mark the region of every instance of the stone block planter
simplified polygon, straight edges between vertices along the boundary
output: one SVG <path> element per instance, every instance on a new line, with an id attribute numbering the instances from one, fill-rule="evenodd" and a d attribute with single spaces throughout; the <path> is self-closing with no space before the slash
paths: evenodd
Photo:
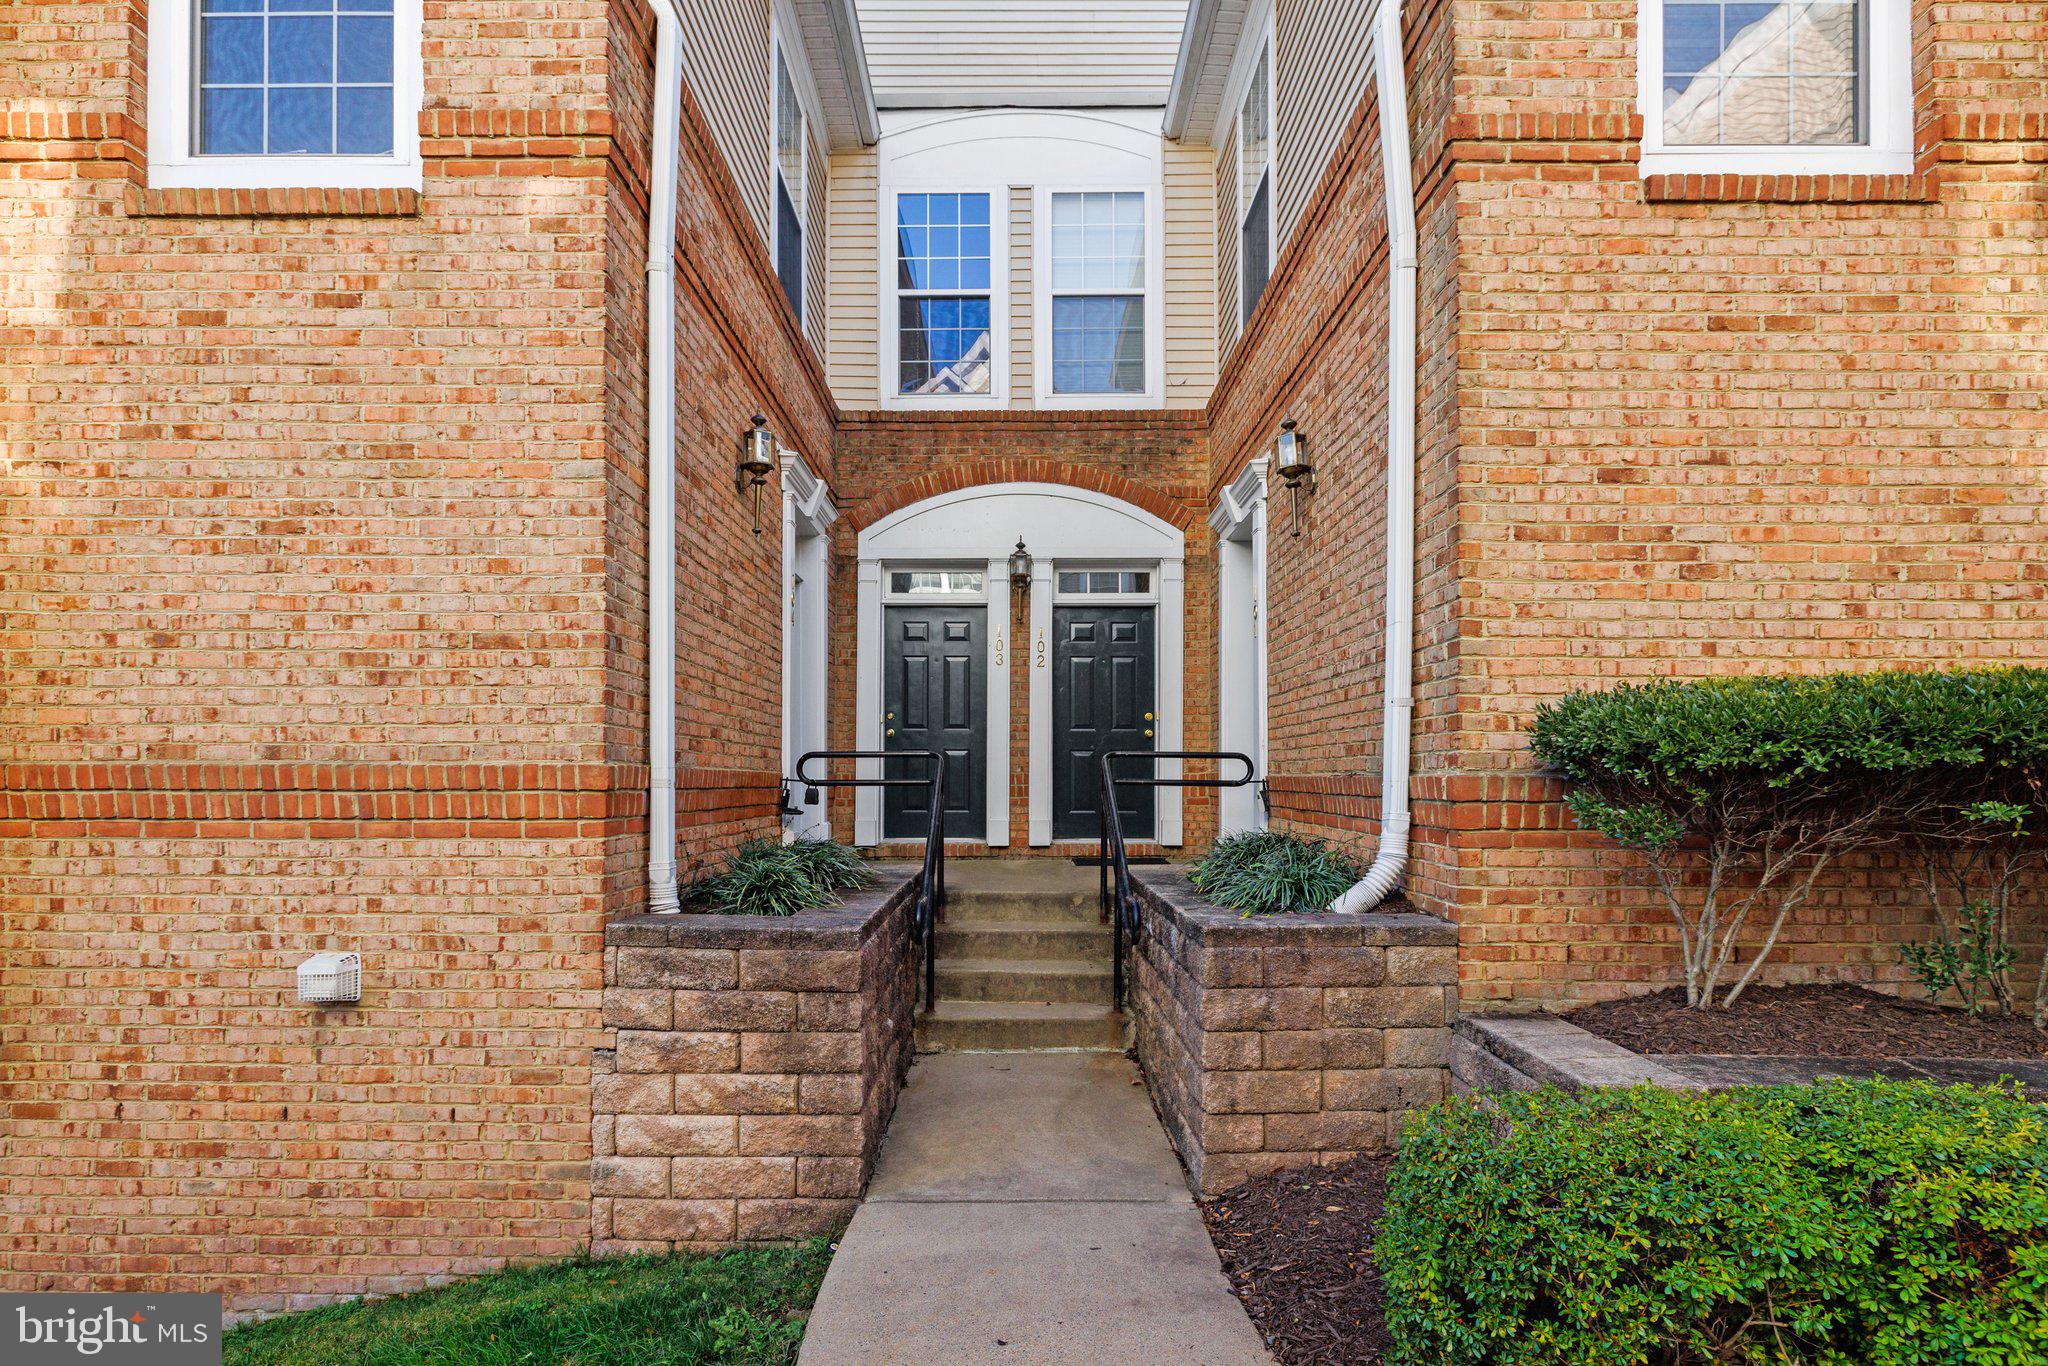
<path id="1" fill-rule="evenodd" d="M 1144 930 L 1128 986 L 1137 1052 L 1168 1133 L 1199 1192 L 1210 1195 L 1264 1172 L 1389 1148 L 1404 1116 L 1445 1095 L 1457 998 L 1457 936 L 1453 924 L 1420 913 L 1247 917 L 1204 900 L 1176 868 L 1134 868 Z"/>
<path id="2" fill-rule="evenodd" d="M 833 908 L 783 917 L 688 914 L 624 918 L 606 927 L 603 1023 L 615 1033 L 616 1047 L 596 1050 L 593 1067 L 592 1243 L 598 1253 L 696 1249 L 735 1242 L 784 1240 L 834 1231 L 849 1218 L 865 1186 L 912 1056 L 916 972 L 907 919 L 920 871 L 912 865 L 876 865 L 877 882 Z"/>

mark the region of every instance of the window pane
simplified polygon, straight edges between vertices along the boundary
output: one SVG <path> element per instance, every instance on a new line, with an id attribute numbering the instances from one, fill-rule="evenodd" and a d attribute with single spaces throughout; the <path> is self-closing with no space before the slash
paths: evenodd
<path id="1" fill-rule="evenodd" d="M 903 394 L 984 394 L 991 391 L 992 334 L 990 328 L 990 303 L 986 296 L 908 297 L 899 300 L 899 392 Z"/>
<path id="2" fill-rule="evenodd" d="M 777 99 L 776 150 L 777 164 L 793 200 L 801 201 L 804 190 L 804 115 L 786 66 L 779 59 L 776 70 L 777 82 Z"/>
<path id="3" fill-rule="evenodd" d="M 1239 203 L 1249 202 L 1253 190 L 1264 176 L 1270 155 L 1270 132 L 1268 124 L 1268 53 L 1262 52 L 1248 87 L 1239 118 Z"/>
<path id="4" fill-rule="evenodd" d="M 1144 296 L 1056 296 L 1052 302 L 1052 365 L 1055 393 L 1144 393 L 1145 386 Z"/>
<path id="5" fill-rule="evenodd" d="M 294 15 L 274 16 L 269 20 L 268 79 L 270 85 L 319 83 L 325 85 L 334 83 L 333 47 L 334 20 L 327 16 Z"/>
<path id="6" fill-rule="evenodd" d="M 202 82 L 211 85 L 237 85 L 260 84 L 263 76 L 264 20 L 259 16 L 243 17 L 209 17 L 203 21 Z"/>
<path id="7" fill-rule="evenodd" d="M 1137 191 L 1053 194 L 1052 286 L 1055 290 L 1090 289 L 1142 290 L 1145 286 L 1145 196 Z"/>
<path id="8" fill-rule="evenodd" d="M 805 262 L 803 230 L 787 187 L 779 173 L 776 179 L 776 265 L 778 278 L 793 309 L 802 317 Z"/>
<path id="9" fill-rule="evenodd" d="M 1269 215 L 1270 176 L 1261 179 L 1248 203 L 1240 228 L 1240 280 L 1241 320 L 1249 320 L 1268 280 L 1270 270 Z"/>
<path id="10" fill-rule="evenodd" d="M 1788 0 L 1778 4 L 1749 0 L 1664 0 L 1663 93 L 1664 142 L 1673 146 L 1773 146 L 1860 143 L 1867 138 L 1861 93 L 1865 0 Z"/>
<path id="11" fill-rule="evenodd" d="M 389 86 L 393 78 L 393 19 L 388 15 L 343 16 L 337 20 L 337 76 L 339 81 L 350 84 L 368 83 Z"/>
<path id="12" fill-rule="evenodd" d="M 931 290 L 987 289 L 991 278 L 988 194 L 905 194 L 898 197 L 899 286 L 906 289 Z"/>
<path id="13" fill-rule="evenodd" d="M 393 96 L 390 86 L 345 87 L 336 91 L 336 151 L 345 154 L 370 155 L 388 155 L 394 150 L 393 127 Z"/>
<path id="14" fill-rule="evenodd" d="M 202 98 L 201 138 L 203 150 L 224 154 L 255 154 L 263 151 L 263 92 L 256 89 L 220 89 L 204 91 Z"/>
<path id="15" fill-rule="evenodd" d="M 333 152 L 333 91 L 328 88 L 288 88 L 271 88 L 267 102 L 268 136 L 267 150 L 273 153 L 301 153 L 324 154 Z"/>

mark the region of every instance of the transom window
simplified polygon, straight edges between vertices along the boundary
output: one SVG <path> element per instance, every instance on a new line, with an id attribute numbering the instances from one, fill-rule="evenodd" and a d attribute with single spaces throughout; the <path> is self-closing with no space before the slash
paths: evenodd
<path id="1" fill-rule="evenodd" d="M 805 251 L 805 166 L 806 126 L 804 110 L 779 43 L 775 63 L 776 100 L 775 107 L 775 254 L 777 274 L 785 294 L 800 320 L 804 317 Z"/>
<path id="2" fill-rule="evenodd" d="M 1249 321 L 1269 278 L 1271 261 L 1271 166 L 1272 158 L 1269 77 L 1269 47 L 1262 47 L 1242 102 L 1238 122 L 1238 175 L 1240 290 L 1240 321 Z"/>
<path id="3" fill-rule="evenodd" d="M 1757 173 L 1901 172 L 1911 170 L 1910 0 L 1642 0 L 1640 35 L 1645 130 L 1643 172 L 1736 170 Z"/>
<path id="4" fill-rule="evenodd" d="M 982 595 L 985 591 L 985 571 L 960 569 L 917 569 L 891 571 L 889 592 L 893 595 L 920 596 Z"/>
<path id="5" fill-rule="evenodd" d="M 897 196 L 897 393 L 901 395 L 986 395 L 993 392 L 994 334 L 992 323 L 990 197 L 988 193 L 906 193 Z"/>
<path id="6" fill-rule="evenodd" d="M 194 153 L 202 155 L 350 154 L 388 156 L 394 151 L 394 0 L 201 0 L 198 41 L 199 115 L 193 130 Z"/>
<path id="7" fill-rule="evenodd" d="M 1147 389 L 1146 354 L 1147 206 L 1143 192 L 1054 193 L 1051 197 L 1051 298 L 1052 390 L 1060 394 L 1142 394 Z"/>
<path id="8" fill-rule="evenodd" d="M 1148 570 L 1091 570 L 1059 571 L 1056 577 L 1056 591 L 1063 595 L 1143 595 L 1152 592 L 1152 575 Z"/>

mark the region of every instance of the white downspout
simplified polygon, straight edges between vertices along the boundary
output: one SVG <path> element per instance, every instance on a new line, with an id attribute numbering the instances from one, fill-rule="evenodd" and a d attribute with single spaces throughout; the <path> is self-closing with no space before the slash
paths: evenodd
<path id="1" fill-rule="evenodd" d="M 1381 0 L 1375 34 L 1380 138 L 1391 274 L 1387 344 L 1388 388 L 1386 587 L 1382 743 L 1381 834 L 1377 855 L 1363 878 L 1338 898 L 1331 909 L 1341 913 L 1364 912 L 1379 904 L 1399 885 L 1408 861 L 1411 819 L 1409 790 L 1413 701 L 1415 488 L 1416 466 L 1415 431 L 1417 275 L 1417 235 L 1402 32 L 1402 0 Z"/>
<path id="2" fill-rule="evenodd" d="M 646 265 L 648 331 L 649 611 L 649 911 L 664 914 L 679 912 L 676 858 L 675 628 L 676 608 L 674 281 L 673 277 L 679 169 L 680 102 L 679 18 L 670 0 L 659 0 L 652 6 L 656 25 L 650 205 Z"/>

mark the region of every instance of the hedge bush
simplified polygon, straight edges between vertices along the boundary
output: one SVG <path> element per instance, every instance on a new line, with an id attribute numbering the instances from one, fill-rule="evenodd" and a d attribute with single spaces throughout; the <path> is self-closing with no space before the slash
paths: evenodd
<path id="1" fill-rule="evenodd" d="M 1662 682 L 1571 694 L 1540 709 L 1529 732 L 1536 758 L 1574 784 L 1568 801 L 1579 823 L 1639 852 L 1681 931 L 1689 1001 L 1710 1005 L 1746 931 L 1754 948 L 1745 969 L 1722 1003 L 1734 1000 L 1768 955 L 1787 916 L 1807 898 L 1823 870 L 1845 854 L 1874 847 L 1948 847 L 1982 824 L 1970 812 L 2040 809 L 2048 795 L 2048 668 L 2012 668 Z"/>
<path id="2" fill-rule="evenodd" d="M 1280 831 L 1266 830 L 1223 836 L 1187 871 L 1192 885 L 1216 904 L 1251 914 L 1320 913 L 1363 875 L 1359 865 L 1321 841 L 1308 840 Z"/>
<path id="3" fill-rule="evenodd" d="M 860 855 L 850 847 L 823 840 L 800 839 L 786 845 L 774 840 L 752 840 L 735 851 L 725 870 L 697 884 L 691 897 L 705 908 L 716 913 L 788 916 L 803 910 L 836 906 L 839 892 L 865 886 L 872 875 Z"/>
<path id="4" fill-rule="evenodd" d="M 1450 1101 L 1412 1122 L 1392 1172 L 1378 1253 L 1399 1360 L 1421 1364 L 1801 1362 L 1902 1366 L 1906 1363 L 2048 1364 L 2048 1131 L 2041 1111 L 2007 1090 L 1873 1081 L 1702 1094 L 1639 1089 L 1570 1095 L 1553 1090 Z"/>

